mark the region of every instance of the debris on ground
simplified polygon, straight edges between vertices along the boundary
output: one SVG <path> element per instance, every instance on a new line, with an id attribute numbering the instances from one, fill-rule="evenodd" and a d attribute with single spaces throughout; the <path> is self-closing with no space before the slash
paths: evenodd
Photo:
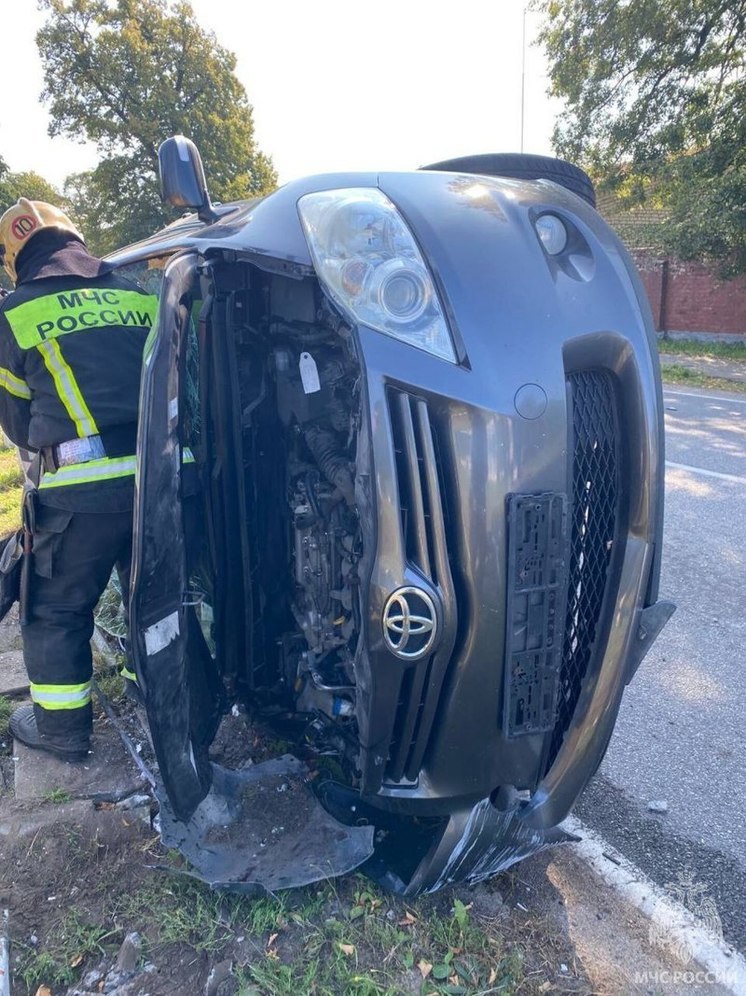
<path id="1" fill-rule="evenodd" d="M 650 812 L 658 814 L 666 814 L 669 808 L 667 800 L 652 800 L 648 803 L 647 808 Z"/>

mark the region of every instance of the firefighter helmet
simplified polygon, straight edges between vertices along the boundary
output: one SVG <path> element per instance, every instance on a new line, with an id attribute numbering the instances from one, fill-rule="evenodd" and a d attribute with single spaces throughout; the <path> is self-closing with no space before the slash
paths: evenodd
<path id="1" fill-rule="evenodd" d="M 8 209 L 0 218 L 0 250 L 3 266 L 15 285 L 17 280 L 16 265 L 17 257 L 31 239 L 42 230 L 51 229 L 69 233 L 84 243 L 83 237 L 66 214 L 56 207 L 43 201 L 32 201 L 21 197 L 17 203 Z"/>

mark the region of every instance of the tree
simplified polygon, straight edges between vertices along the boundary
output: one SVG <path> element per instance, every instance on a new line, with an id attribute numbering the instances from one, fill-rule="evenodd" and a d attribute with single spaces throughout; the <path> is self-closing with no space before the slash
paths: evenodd
<path id="1" fill-rule="evenodd" d="M 663 234 L 669 249 L 683 258 L 711 258 L 719 261 L 724 274 L 746 271 L 746 0 L 535 0 L 546 17 L 540 38 L 548 54 L 552 94 L 565 98 L 568 107 L 555 128 L 554 143 L 558 153 L 585 166 L 593 176 L 631 202 L 653 197 L 666 208 L 670 220 Z"/>
<path id="2" fill-rule="evenodd" d="M 22 196 L 32 200 L 42 200 L 67 210 L 67 206 L 61 193 L 36 172 L 11 172 L 5 160 L 0 155 L 0 216 Z M 0 286 L 6 289 L 10 289 L 12 285 L 2 269 L 0 269 Z"/>
<path id="3" fill-rule="evenodd" d="M 11 172 L 4 161 L 0 157 L 0 215 L 8 208 L 17 202 L 19 197 L 25 197 L 32 200 L 42 200 L 65 209 L 64 199 L 60 192 L 36 172 Z"/>
<path id="4" fill-rule="evenodd" d="M 44 68 L 43 100 L 48 104 L 52 121 L 49 134 L 63 134 L 95 142 L 103 159 L 94 170 L 71 178 L 66 188 L 77 217 L 97 252 L 143 237 L 173 217 L 159 202 L 156 149 L 168 135 L 183 133 L 194 140 L 202 152 L 213 196 L 220 201 L 255 196 L 273 188 L 277 178 L 271 162 L 255 145 L 252 108 L 243 87 L 235 75 L 236 57 L 220 45 L 213 34 L 200 28 L 189 3 L 164 0 L 40 0 L 50 16 L 36 37 Z"/>

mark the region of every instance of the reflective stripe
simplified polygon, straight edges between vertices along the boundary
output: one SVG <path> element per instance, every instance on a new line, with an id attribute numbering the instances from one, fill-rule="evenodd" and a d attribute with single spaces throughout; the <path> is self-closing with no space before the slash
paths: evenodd
<path id="1" fill-rule="evenodd" d="M 135 455 L 118 458 L 105 458 L 64 466 L 55 472 L 46 472 L 41 480 L 40 489 L 110 480 L 126 477 L 135 473 L 137 460 Z M 196 462 L 194 456 L 189 448 L 185 447 L 182 453 L 182 465 Z"/>
<path id="2" fill-rule="evenodd" d="M 31 392 L 26 382 L 22 379 L 16 376 L 5 368 L 0 367 L 0 387 L 4 388 L 11 394 L 19 398 L 26 399 L 31 399 Z"/>
<path id="3" fill-rule="evenodd" d="M 98 428 L 84 400 L 71 369 L 64 359 L 59 344 L 53 340 L 46 342 L 42 342 L 38 347 L 47 369 L 53 378 L 58 395 L 75 426 L 79 438 L 98 434 Z"/>
<path id="4" fill-rule="evenodd" d="M 103 327 L 126 327 L 149 329 L 153 326 L 158 304 L 157 297 L 138 292 L 111 288 L 91 288 L 72 291 L 64 291 L 46 295 L 8 309 L 4 313 L 20 348 L 26 350 L 33 348 L 44 342 L 75 332 L 84 332 Z"/>
<path id="5" fill-rule="evenodd" d="M 126 679 L 131 681 L 137 684 L 137 678 L 136 674 L 128 669 L 127 667 L 123 666 L 121 672 L 121 676 Z"/>
<path id="6" fill-rule="evenodd" d="M 136 456 L 130 456 L 119 458 L 104 458 L 83 463 L 66 466 L 53 473 L 45 473 L 40 484 L 40 489 L 121 478 L 134 474 L 136 469 Z"/>
<path id="7" fill-rule="evenodd" d="M 81 708 L 89 704 L 91 700 L 91 680 L 84 683 L 72 685 L 58 685 L 30 683 L 30 688 L 32 701 L 47 710 L 67 710 Z"/>

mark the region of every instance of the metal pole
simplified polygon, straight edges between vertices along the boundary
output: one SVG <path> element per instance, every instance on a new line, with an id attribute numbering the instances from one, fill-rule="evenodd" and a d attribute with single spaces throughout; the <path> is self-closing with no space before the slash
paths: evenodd
<path id="1" fill-rule="evenodd" d="M 526 7 L 523 8 L 522 29 L 522 63 L 521 86 L 521 113 L 520 136 L 520 152 L 524 153 L 524 130 L 525 108 L 525 62 L 526 54 L 525 50 L 526 34 Z"/>

